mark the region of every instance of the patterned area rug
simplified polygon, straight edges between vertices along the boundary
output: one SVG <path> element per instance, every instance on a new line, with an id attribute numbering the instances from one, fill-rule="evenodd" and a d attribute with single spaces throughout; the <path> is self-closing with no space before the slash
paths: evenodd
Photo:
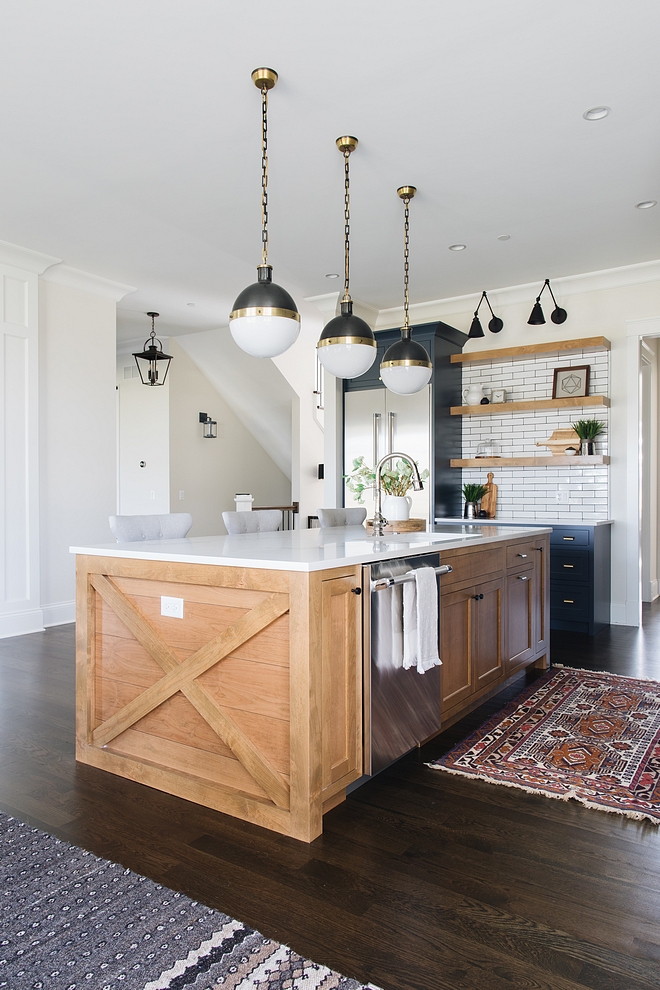
<path id="1" fill-rule="evenodd" d="M 611 674 L 555 667 L 443 757 L 427 765 L 435 769 L 470 776 L 563 800 L 575 799 L 586 806 L 660 824 L 660 682 L 634 679 Z"/>
<path id="2" fill-rule="evenodd" d="M 208 908 L 109 861 L 103 860 L 0 813 L 0 880 L 2 899 L 0 926 L 0 987 L 12 990 L 214 990 L 379 990 L 345 977 L 304 958 L 228 916 Z"/>

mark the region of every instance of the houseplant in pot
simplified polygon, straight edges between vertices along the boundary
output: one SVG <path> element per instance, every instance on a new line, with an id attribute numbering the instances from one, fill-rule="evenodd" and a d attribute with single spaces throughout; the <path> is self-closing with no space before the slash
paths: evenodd
<path id="1" fill-rule="evenodd" d="M 486 486 L 476 483 L 469 483 L 463 485 L 462 491 L 465 502 L 464 511 L 464 518 L 472 519 L 477 517 L 477 504 L 482 497 L 486 494 L 488 490 Z"/>
<path id="2" fill-rule="evenodd" d="M 587 456 L 595 454 L 595 439 L 605 431 L 605 423 L 594 419 L 581 419 L 572 424 L 573 429 L 580 439 L 580 456 Z"/>
<path id="3" fill-rule="evenodd" d="M 383 513 L 388 520 L 407 520 L 409 517 L 412 500 L 406 493 L 413 487 L 411 465 L 401 460 L 396 460 L 389 468 L 385 466 L 381 473 L 381 485 L 385 495 L 382 508 Z M 357 502 L 362 504 L 364 492 L 369 489 L 373 489 L 375 485 L 375 471 L 366 464 L 363 455 L 353 460 L 353 471 L 345 476 L 347 488 L 354 494 Z M 429 479 L 429 471 L 425 470 L 419 474 L 422 481 Z"/>

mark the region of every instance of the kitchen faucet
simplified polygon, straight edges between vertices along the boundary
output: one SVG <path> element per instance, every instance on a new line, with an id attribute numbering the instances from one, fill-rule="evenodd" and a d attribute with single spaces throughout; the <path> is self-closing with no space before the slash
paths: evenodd
<path id="1" fill-rule="evenodd" d="M 375 501 L 373 525 L 373 530 L 374 536 L 383 536 L 384 528 L 388 521 L 382 514 L 381 507 L 382 492 L 381 489 L 381 477 L 383 465 L 389 460 L 397 458 L 407 461 L 411 465 L 414 491 L 421 491 L 424 487 L 420 477 L 418 468 L 414 460 L 408 454 L 397 452 L 393 452 L 385 455 L 380 459 L 376 467 L 375 474 Z"/>

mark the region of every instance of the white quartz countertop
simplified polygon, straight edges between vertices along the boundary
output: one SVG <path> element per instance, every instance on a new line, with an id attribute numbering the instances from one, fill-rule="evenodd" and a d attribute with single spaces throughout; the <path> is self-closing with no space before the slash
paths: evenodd
<path id="1" fill-rule="evenodd" d="M 178 539 L 70 547 L 70 553 L 147 560 L 296 571 L 315 571 L 350 565 L 367 563 L 457 548 L 466 545 L 479 545 L 550 532 L 547 527 L 536 525 L 528 527 L 494 525 L 465 527 L 460 523 L 438 525 L 429 533 L 388 534 L 382 537 L 371 537 L 363 526 L 247 534 L 231 536 L 209 536 Z"/>
<path id="2" fill-rule="evenodd" d="M 444 525 L 457 524 L 472 525 L 526 526 L 574 527 L 585 526 L 596 526 L 611 525 L 615 522 L 611 519 L 591 518 L 577 519 L 554 517 L 550 515 L 541 519 L 535 520 L 523 514 L 521 517 L 509 518 L 498 516 L 493 519 L 477 519 L 472 521 L 459 517 L 448 517 L 436 520 L 436 528 L 440 528 Z"/>

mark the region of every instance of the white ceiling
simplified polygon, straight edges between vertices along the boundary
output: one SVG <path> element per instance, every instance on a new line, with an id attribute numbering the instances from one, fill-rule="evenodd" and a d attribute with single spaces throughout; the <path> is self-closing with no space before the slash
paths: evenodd
<path id="1" fill-rule="evenodd" d="M 260 105 L 249 72 L 258 65 L 270 65 L 281 74 L 270 106 L 270 233 L 275 278 L 300 299 L 340 288 L 323 274 L 342 269 L 342 159 L 333 142 L 343 132 L 357 135 L 361 144 L 352 158 L 352 289 L 355 297 L 380 310 L 401 300 L 401 206 L 395 188 L 409 182 L 420 189 L 411 207 L 411 301 L 416 302 L 660 258 L 660 209 L 635 210 L 636 201 L 660 198 L 660 131 L 658 127 L 660 4 L 653 0 L 557 0 L 545 4 L 528 0 L 335 0 L 331 2 L 228 0 L 4 0 L 0 41 L 0 238 L 60 257 L 67 265 L 139 287 L 120 303 L 122 337 L 141 336 L 149 321 L 137 314 L 156 307 L 163 335 L 225 326 L 234 297 L 252 279 L 259 257 Z M 601 103 L 613 107 L 608 119 L 587 123 L 582 111 Z M 460 254 L 446 249 L 458 241 L 468 245 Z"/>

